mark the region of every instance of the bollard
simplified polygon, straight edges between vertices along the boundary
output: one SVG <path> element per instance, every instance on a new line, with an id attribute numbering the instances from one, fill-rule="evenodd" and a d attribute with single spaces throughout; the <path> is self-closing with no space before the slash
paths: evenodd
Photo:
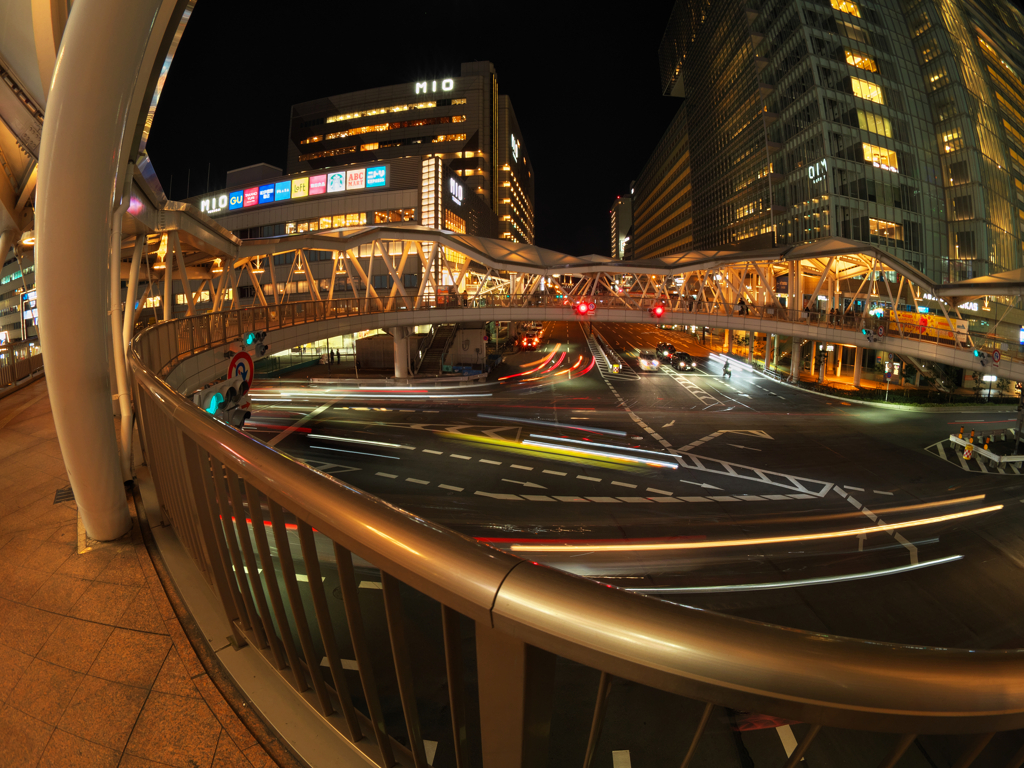
<path id="1" fill-rule="evenodd" d="M 975 431 L 973 428 L 970 433 L 970 439 L 972 443 L 975 435 Z"/>
<path id="2" fill-rule="evenodd" d="M 986 436 L 984 441 L 983 450 L 988 450 L 989 444 L 989 438 L 990 437 Z"/>

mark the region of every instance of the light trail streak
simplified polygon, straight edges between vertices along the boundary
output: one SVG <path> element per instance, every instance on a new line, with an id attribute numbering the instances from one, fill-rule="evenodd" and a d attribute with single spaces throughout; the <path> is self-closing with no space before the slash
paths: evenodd
<path id="1" fill-rule="evenodd" d="M 564 447 L 528 440 L 523 440 L 521 445 L 528 445 L 545 449 L 550 451 L 565 452 L 594 456 L 606 459 L 615 459 L 674 469 L 678 469 L 679 465 L 675 462 L 671 463 L 643 457 L 608 453 L 599 451 L 594 451 L 573 447 Z"/>
<path id="2" fill-rule="evenodd" d="M 574 440 L 570 438 L 533 434 L 528 437 L 546 440 L 554 440 L 593 447 L 609 448 L 615 450 L 625 450 L 667 459 L 669 455 L 662 452 L 648 451 L 644 449 L 635 448 L 627 446 L 619 446 Z"/>
<path id="3" fill-rule="evenodd" d="M 501 421 L 508 421 L 533 425 L 536 426 L 554 426 L 565 429 L 571 429 L 588 432 L 594 432 L 617 436 L 626 436 L 626 432 L 594 427 L 586 427 L 563 424 L 535 419 L 523 419 L 514 417 L 485 414 L 477 414 L 477 418 Z"/>
<path id="4" fill-rule="evenodd" d="M 778 582 L 698 587 L 664 587 L 626 588 L 626 591 L 648 594 L 690 594 L 759 591 L 840 583 L 894 575 L 952 562 L 963 559 L 963 555 L 953 555 L 935 560 L 893 568 L 836 576 Z"/>
<path id="5" fill-rule="evenodd" d="M 607 551 L 661 551 L 666 550 L 726 548 L 772 544 L 814 541 L 849 537 L 876 532 L 897 530 L 961 519 L 1003 509 L 1003 504 L 934 517 L 896 523 L 882 524 L 852 530 L 750 539 L 713 541 L 698 543 L 681 542 L 673 543 L 661 543 L 613 544 L 590 546 L 584 544 L 559 546 L 541 545 L 513 545 L 512 550 L 526 552 Z"/>
<path id="6" fill-rule="evenodd" d="M 400 457 L 396 457 L 349 450 L 338 449 L 325 446 L 310 446 L 312 449 L 346 453 L 396 460 L 400 460 Z"/>
<path id="7" fill-rule="evenodd" d="M 345 438 L 333 436 L 310 434 L 310 438 L 317 439 L 339 441 L 360 444 L 399 449 L 408 449 L 408 446 L 397 444 L 375 441 L 350 438 Z"/>
<path id="8" fill-rule="evenodd" d="M 559 350 L 561 343 L 558 343 L 549 355 L 541 361 L 539 365 L 533 369 L 499 378 L 498 380 L 501 381 L 516 377 L 523 376 L 535 373 L 545 367 Z"/>

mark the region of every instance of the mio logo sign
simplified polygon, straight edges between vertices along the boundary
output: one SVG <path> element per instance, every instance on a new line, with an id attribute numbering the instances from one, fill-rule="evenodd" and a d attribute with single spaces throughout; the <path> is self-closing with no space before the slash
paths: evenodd
<path id="1" fill-rule="evenodd" d="M 426 93 L 438 92 L 438 81 L 423 81 L 415 83 L 415 94 Z M 441 80 L 441 90 L 446 92 L 454 90 L 454 81 L 451 77 Z"/>
<path id="2" fill-rule="evenodd" d="M 211 215 L 227 209 L 229 203 L 227 194 L 220 194 L 220 195 L 200 200 L 200 211 Z"/>

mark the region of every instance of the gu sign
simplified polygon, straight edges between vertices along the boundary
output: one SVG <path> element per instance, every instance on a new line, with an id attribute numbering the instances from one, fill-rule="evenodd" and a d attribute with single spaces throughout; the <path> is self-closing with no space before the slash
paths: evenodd
<path id="1" fill-rule="evenodd" d="M 426 93 L 433 93 L 438 91 L 438 81 L 423 81 L 415 83 L 415 94 Z M 454 82 L 452 78 L 446 78 L 441 81 L 441 90 L 444 92 L 452 91 L 454 88 Z"/>
<path id="2" fill-rule="evenodd" d="M 808 176 L 812 183 L 817 183 L 825 180 L 827 172 L 827 163 L 825 158 L 807 167 L 808 169 Z"/>

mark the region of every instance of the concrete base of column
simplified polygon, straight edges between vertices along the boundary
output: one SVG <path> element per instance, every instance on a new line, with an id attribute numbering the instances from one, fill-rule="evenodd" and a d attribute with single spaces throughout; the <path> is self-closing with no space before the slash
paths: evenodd
<path id="1" fill-rule="evenodd" d="M 802 339 L 792 338 L 791 365 L 791 369 L 789 378 L 790 382 L 795 382 L 799 381 L 800 372 L 802 368 L 803 352 L 803 343 Z"/>
<path id="2" fill-rule="evenodd" d="M 394 356 L 395 378 L 409 378 L 409 350 L 408 337 L 409 329 L 404 327 L 398 327 L 391 329 L 394 341 Z"/>

